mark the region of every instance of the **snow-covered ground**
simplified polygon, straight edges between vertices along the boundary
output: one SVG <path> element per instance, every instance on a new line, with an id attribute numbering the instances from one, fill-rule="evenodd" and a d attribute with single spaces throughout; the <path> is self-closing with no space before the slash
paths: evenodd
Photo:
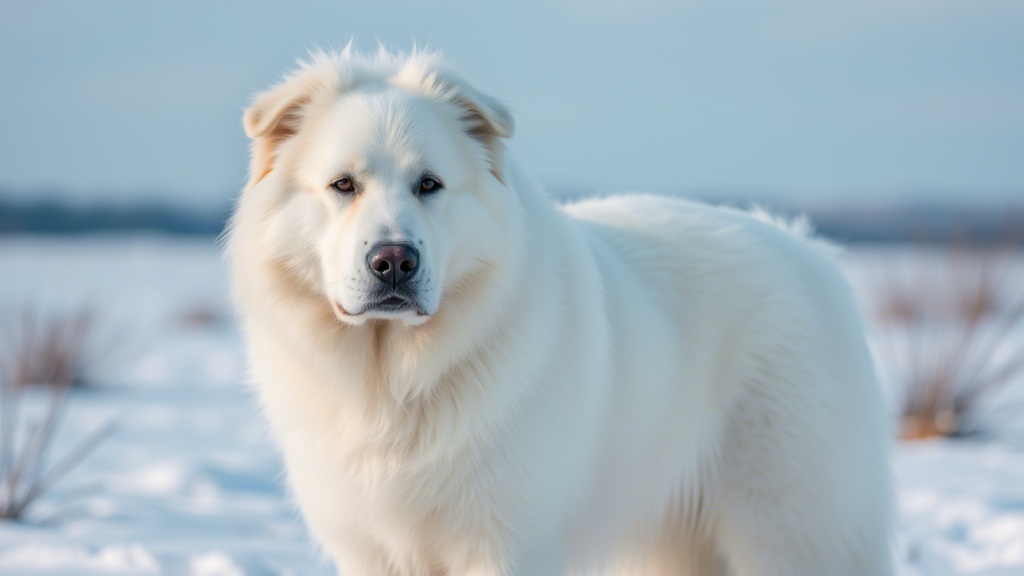
<path id="1" fill-rule="evenodd" d="M 75 392 L 50 457 L 58 457 L 90 431 L 113 419 L 118 431 L 49 495 L 41 499 L 24 523 L 0 522 L 0 574 L 178 574 L 210 575 L 331 574 L 330 566 L 313 547 L 280 482 L 281 466 L 244 383 L 244 363 L 239 336 L 227 306 L 226 282 L 217 247 L 208 239 L 169 239 L 157 236 L 0 239 L 0 312 L 5 318 L 28 305 L 47 311 L 93 309 L 99 321 L 88 374 L 93 386 Z M 901 576 L 1024 575 L 1024 442 L 990 441 L 935 441 L 898 445 L 893 453 L 899 498 L 898 553 Z M 855 276 L 886 261 L 886 251 L 853 252 L 843 258 Z M 35 391 L 26 400 L 30 409 L 41 403 Z"/>

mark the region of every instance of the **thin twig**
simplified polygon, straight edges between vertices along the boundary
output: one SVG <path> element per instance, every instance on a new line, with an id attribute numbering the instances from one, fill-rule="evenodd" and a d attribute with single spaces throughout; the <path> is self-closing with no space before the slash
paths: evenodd
<path id="1" fill-rule="evenodd" d="M 46 493 L 65 476 L 76 467 L 108 437 L 118 428 L 115 422 L 109 422 L 88 436 L 49 469 L 38 482 L 34 483 L 25 495 L 14 509 L 14 517 L 20 516 L 29 504 Z"/>

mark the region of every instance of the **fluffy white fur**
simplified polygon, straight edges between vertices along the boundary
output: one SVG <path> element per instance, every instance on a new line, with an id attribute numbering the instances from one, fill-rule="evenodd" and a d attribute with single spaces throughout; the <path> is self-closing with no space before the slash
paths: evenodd
<path id="1" fill-rule="evenodd" d="M 258 97 L 243 119 L 253 141 L 251 175 L 232 222 L 228 244 L 235 296 L 244 318 L 252 372 L 262 404 L 285 458 L 291 486 L 308 523 L 344 576 L 471 576 L 584 574 L 786 576 L 880 576 L 891 574 L 886 422 L 859 320 L 846 285 L 821 245 L 763 216 L 649 195 L 618 196 L 558 206 L 505 158 L 501 142 L 514 132 L 508 111 L 449 71 L 435 54 L 361 56 L 348 51 L 314 57 L 280 84 Z M 367 248 L 381 241 L 414 243 L 421 252 L 414 307 L 403 311 L 375 311 L 370 300 Z M 445 189 L 427 196 L 415 192 L 423 173 L 438 176 Z M 353 176 L 357 190 L 343 195 L 329 186 L 341 175 Z"/>

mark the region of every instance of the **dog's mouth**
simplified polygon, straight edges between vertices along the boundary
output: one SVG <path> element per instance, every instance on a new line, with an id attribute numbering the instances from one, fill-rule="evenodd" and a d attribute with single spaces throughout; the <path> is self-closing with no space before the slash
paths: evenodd
<path id="1" fill-rule="evenodd" d="M 407 298 L 397 295 L 392 295 L 369 306 L 364 311 L 398 312 L 402 312 L 410 309 L 415 308 L 414 304 Z"/>
<path id="2" fill-rule="evenodd" d="M 392 293 L 375 300 L 358 311 L 350 311 L 345 309 L 336 301 L 332 301 L 332 306 L 336 315 L 341 319 L 347 318 L 351 319 L 364 318 L 386 318 L 408 312 L 414 312 L 416 316 L 421 317 L 429 316 L 414 298 L 396 293 Z"/>

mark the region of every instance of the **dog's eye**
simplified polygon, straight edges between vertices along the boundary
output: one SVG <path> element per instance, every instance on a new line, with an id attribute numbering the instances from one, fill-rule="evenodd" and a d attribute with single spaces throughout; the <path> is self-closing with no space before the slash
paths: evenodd
<path id="1" fill-rule="evenodd" d="M 441 182 L 435 178 L 430 176 L 427 176 L 422 178 L 419 184 L 418 192 L 421 194 L 427 194 L 439 191 L 444 187 Z"/>
<path id="2" fill-rule="evenodd" d="M 336 191 L 345 194 L 351 193 L 355 191 L 355 187 L 351 178 L 347 177 L 341 177 L 331 183 L 330 187 Z"/>

